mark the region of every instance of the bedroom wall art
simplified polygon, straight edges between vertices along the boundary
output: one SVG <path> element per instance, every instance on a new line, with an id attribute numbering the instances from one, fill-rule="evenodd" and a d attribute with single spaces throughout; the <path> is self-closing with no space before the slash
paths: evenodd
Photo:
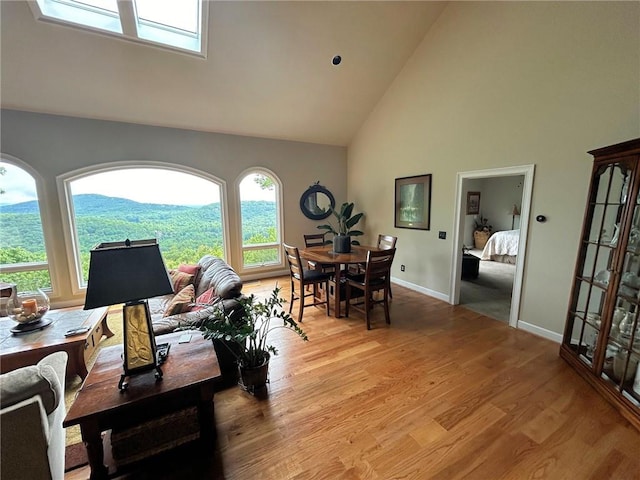
<path id="1" fill-rule="evenodd" d="M 467 197 L 466 214 L 469 215 L 476 215 L 480 213 L 480 198 L 481 192 L 471 192 L 471 191 L 467 193 Z"/>

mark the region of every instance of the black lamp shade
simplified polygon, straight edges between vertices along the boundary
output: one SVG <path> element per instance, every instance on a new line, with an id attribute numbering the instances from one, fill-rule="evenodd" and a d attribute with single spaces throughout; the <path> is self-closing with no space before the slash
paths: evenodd
<path id="1" fill-rule="evenodd" d="M 84 309 L 89 309 L 143 299 L 166 294 L 173 293 L 173 287 L 163 260 L 156 239 L 134 241 L 101 243 L 90 251 L 90 263 L 87 288 Z"/>

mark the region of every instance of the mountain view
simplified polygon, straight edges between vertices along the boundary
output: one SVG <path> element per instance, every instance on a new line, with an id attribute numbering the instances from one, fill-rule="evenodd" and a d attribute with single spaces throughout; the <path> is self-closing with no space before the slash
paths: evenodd
<path id="1" fill-rule="evenodd" d="M 141 203 L 126 199 L 93 194 L 82 194 L 73 196 L 77 231 L 85 277 L 88 270 L 89 250 L 99 243 L 136 239 L 157 238 L 168 268 L 175 268 L 182 263 L 196 263 L 205 253 L 223 257 L 223 238 L 222 219 L 219 202 L 203 206 L 187 206 Z M 16 204 L 0 206 L 0 264 L 39 261 L 46 260 L 37 202 L 30 201 Z M 275 221 L 276 217 L 276 206 L 274 202 L 264 201 L 247 201 L 242 203 L 244 244 L 253 244 L 276 241 Z M 42 286 L 44 272 L 26 272 L 11 275 L 11 282 L 27 283 Z M 270 254 L 265 251 L 249 252 L 257 258 L 245 258 L 245 262 L 261 262 L 269 259 L 259 257 Z"/>

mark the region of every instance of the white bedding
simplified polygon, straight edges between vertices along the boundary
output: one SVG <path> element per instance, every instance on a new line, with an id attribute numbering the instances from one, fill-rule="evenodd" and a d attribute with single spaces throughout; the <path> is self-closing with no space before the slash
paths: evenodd
<path id="1" fill-rule="evenodd" d="M 492 260 L 492 257 L 502 255 L 516 256 L 518 252 L 519 236 L 520 230 L 511 230 L 509 231 L 500 231 L 493 234 L 489 239 L 481 255 L 481 260 Z"/>

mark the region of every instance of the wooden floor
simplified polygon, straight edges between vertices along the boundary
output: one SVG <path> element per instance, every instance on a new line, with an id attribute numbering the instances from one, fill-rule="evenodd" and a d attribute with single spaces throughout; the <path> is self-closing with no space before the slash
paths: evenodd
<path id="1" fill-rule="evenodd" d="M 215 395 L 215 412 L 218 440 L 217 449 L 204 455 L 211 460 L 205 468 L 188 455 L 137 478 L 203 478 L 237 480 L 260 479 L 493 479 L 640 479 L 640 435 L 558 356 L 559 345 L 512 328 L 503 323 L 394 285 L 390 327 L 385 324 L 382 309 L 377 306 L 370 332 L 359 313 L 348 319 L 328 318 L 320 307 L 306 309 L 303 324 L 309 343 L 282 329 L 272 338 L 281 354 L 271 360 L 268 398 L 255 398 L 235 387 Z M 271 291 L 275 281 L 248 282 L 243 292 L 263 295 Z M 66 475 L 67 479 L 88 478 L 87 467 Z M 289 278 L 281 278 L 282 295 L 288 299 Z"/>

